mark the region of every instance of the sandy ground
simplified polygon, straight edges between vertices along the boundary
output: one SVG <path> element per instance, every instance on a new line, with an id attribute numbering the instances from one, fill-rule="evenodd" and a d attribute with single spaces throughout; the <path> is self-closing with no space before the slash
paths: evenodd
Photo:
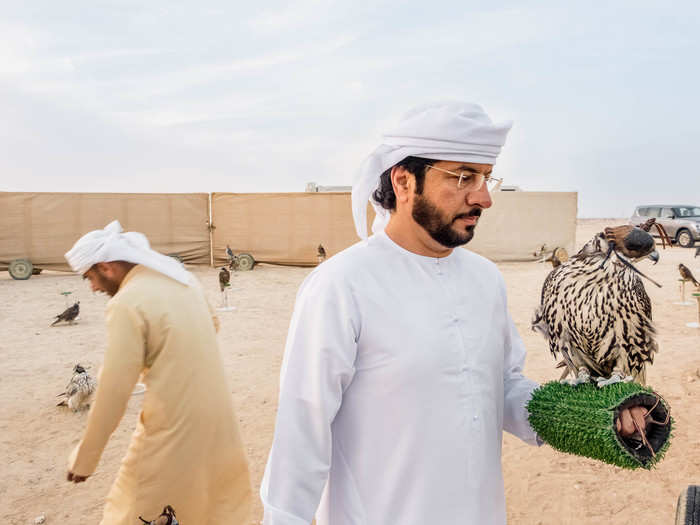
<path id="1" fill-rule="evenodd" d="M 78 276 L 48 272 L 25 281 L 14 281 L 5 273 L 0 275 L 0 454 L 3 463 L 0 479 L 0 522 L 4 524 L 30 524 L 43 513 L 47 523 L 98 523 L 104 499 L 136 423 L 140 397 L 133 396 L 124 419 L 107 446 L 96 474 L 83 484 L 75 486 L 64 481 L 67 454 L 80 437 L 87 414 L 75 414 L 55 407 L 55 395 L 62 391 L 76 362 L 99 369 L 105 345 L 104 310 L 107 297 L 92 294 Z M 700 330 L 684 326 L 697 318 L 696 307 L 673 305 L 679 299 L 677 263 L 683 262 L 700 276 L 700 258 L 693 259 L 694 250 L 675 248 L 661 252 L 662 259 L 656 267 L 645 261 L 640 266 L 664 286 L 661 290 L 647 283 L 659 332 L 660 353 L 648 373 L 648 381 L 670 402 L 677 425 L 673 442 L 665 460 L 653 471 L 627 471 L 592 461 L 558 453 L 549 447 L 531 448 L 509 435 L 505 435 L 503 461 L 509 521 L 514 524 L 673 524 L 677 496 L 686 485 L 700 482 Z M 237 310 L 221 314 L 222 328 L 219 338 L 248 453 L 256 494 L 272 437 L 278 390 L 278 376 L 286 332 L 297 287 L 311 269 L 260 265 L 253 271 L 233 274 L 231 300 Z M 536 263 L 499 263 L 508 285 L 510 309 L 529 351 L 525 372 L 537 382 L 557 378 L 553 360 L 541 338 L 528 328 L 548 266 Z M 48 328 L 53 316 L 64 309 L 63 290 L 81 301 L 81 319 L 77 325 Z M 581 220 L 577 236 L 579 247 L 604 225 L 623 224 L 624 220 Z M 219 303 L 217 269 L 192 268 L 203 282 L 212 303 Z M 261 506 L 256 498 L 251 524 L 261 521 Z"/>

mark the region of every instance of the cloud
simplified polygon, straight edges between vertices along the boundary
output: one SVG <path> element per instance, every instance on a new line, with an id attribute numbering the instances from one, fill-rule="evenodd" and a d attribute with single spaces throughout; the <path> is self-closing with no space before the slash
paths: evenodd
<path id="1" fill-rule="evenodd" d="M 698 189 L 689 164 L 699 139 L 697 103 L 698 73 L 690 66 L 700 50 L 696 36 L 699 7 L 689 2 L 676 3 L 673 10 L 651 1 L 623 1 L 592 8 L 588 2 L 481 2 L 436 4 L 424 3 L 303 0 L 258 6 L 214 0 L 205 9 L 191 2 L 174 4 L 161 0 L 145 3 L 133 1 L 110 5 L 85 2 L 71 5 L 19 3 L 8 6 L 0 25 L 0 119 L 0 135 L 6 154 L 0 157 L 0 188 L 124 191 L 300 190 L 309 179 L 324 184 L 349 184 L 362 159 L 378 144 L 382 133 L 413 105 L 446 98 L 476 100 L 497 120 L 512 118 L 516 121 L 496 170 L 510 183 L 533 189 L 581 191 L 581 215 L 614 215 L 657 193 L 659 170 L 672 172 L 675 183 L 664 187 L 665 195 Z"/>
<path id="2" fill-rule="evenodd" d="M 301 30 L 306 26 L 316 25 L 321 20 L 328 20 L 328 15 L 333 6 L 333 2 L 326 0 L 303 0 L 278 3 L 273 7 L 266 3 L 267 8 L 247 19 L 245 24 L 253 31 L 267 35 L 273 35 L 284 31 Z"/>

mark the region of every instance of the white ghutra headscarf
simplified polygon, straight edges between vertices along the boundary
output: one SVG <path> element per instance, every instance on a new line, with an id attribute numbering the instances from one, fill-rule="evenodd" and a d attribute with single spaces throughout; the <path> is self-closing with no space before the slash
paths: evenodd
<path id="1" fill-rule="evenodd" d="M 180 262 L 173 258 L 160 253 L 152 249 L 146 236 L 138 232 L 124 232 L 120 223 L 116 220 L 110 223 L 102 230 L 91 231 L 79 239 L 64 256 L 73 270 L 78 273 L 83 274 L 95 264 L 101 262 L 123 261 L 146 266 L 186 285 L 190 284 L 190 274 Z"/>
<path id="2" fill-rule="evenodd" d="M 363 239 L 368 237 L 366 207 L 368 199 L 377 213 L 372 229 L 374 233 L 383 230 L 389 219 L 389 212 L 371 198 L 378 185 L 381 174 L 407 157 L 412 156 L 438 160 L 494 164 L 512 124 L 512 120 L 495 125 L 481 107 L 471 103 L 449 102 L 420 106 L 408 112 L 394 129 L 384 135 L 383 143 L 365 160 L 353 184 L 352 195 L 353 218 L 358 235 Z"/>

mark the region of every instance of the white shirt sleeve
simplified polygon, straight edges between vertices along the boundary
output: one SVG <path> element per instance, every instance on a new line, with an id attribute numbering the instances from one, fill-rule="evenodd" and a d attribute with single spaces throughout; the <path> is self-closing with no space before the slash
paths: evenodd
<path id="1" fill-rule="evenodd" d="M 503 429 L 518 437 L 527 443 L 533 445 L 541 445 L 542 443 L 538 438 L 536 433 L 529 424 L 526 406 L 531 397 L 532 392 L 540 385 L 525 377 L 522 372 L 525 362 L 526 352 L 523 342 L 506 306 L 505 314 L 507 318 L 507 322 L 504 345 L 504 398 Z M 505 305 L 505 288 L 503 292 Z"/>
<path id="2" fill-rule="evenodd" d="M 331 425 L 341 404 L 343 394 L 353 378 L 360 316 L 350 288 L 343 283 L 343 279 L 322 265 L 307 278 L 300 288 L 291 321 L 282 365 L 279 404 L 273 441 L 260 491 L 264 512 L 263 524 L 268 525 L 309 525 L 317 509 L 330 469 L 332 441 Z"/>

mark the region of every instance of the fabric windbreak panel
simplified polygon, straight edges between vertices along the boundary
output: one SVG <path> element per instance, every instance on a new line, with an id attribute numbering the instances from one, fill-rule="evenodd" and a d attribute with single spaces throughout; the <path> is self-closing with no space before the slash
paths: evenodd
<path id="1" fill-rule="evenodd" d="M 352 217 L 350 193 L 346 192 L 310 193 L 270 193 L 248 194 L 214 193 L 212 197 L 212 215 L 215 228 L 213 246 L 215 264 L 219 265 L 227 263 L 226 246 L 230 246 L 234 254 L 249 253 L 259 262 L 295 265 L 314 265 L 318 263 L 318 246 L 322 245 L 328 257 L 348 247 L 358 241 Z M 368 212 L 370 225 L 375 214 Z"/>
<path id="2" fill-rule="evenodd" d="M 70 270 L 63 256 L 78 238 L 90 231 L 100 229 L 113 220 L 118 219 L 127 231 L 138 231 L 146 235 L 154 249 L 165 254 L 177 254 L 186 263 L 209 263 L 210 244 L 208 226 L 209 211 L 207 194 L 43 193 L 0 193 L 0 208 L 4 217 L 0 224 L 0 269 L 5 269 L 13 259 L 28 258 L 35 266 L 46 269 Z"/>
<path id="3" fill-rule="evenodd" d="M 28 228 L 25 219 L 25 203 L 24 194 L 14 193 L 0 193 L 0 270 L 6 270 L 9 263 L 13 260 L 27 257 L 28 246 L 31 242 L 31 228 Z"/>
<path id="4" fill-rule="evenodd" d="M 545 244 L 548 251 L 562 246 L 570 254 L 574 254 L 577 216 L 577 192 L 540 192 L 504 191 L 493 193 L 493 206 L 484 211 L 478 223 L 473 240 L 468 244 L 467 248 L 493 261 L 531 261 L 537 259 L 534 253 Z"/>
<path id="5" fill-rule="evenodd" d="M 64 255 L 78 238 L 89 231 L 102 228 L 114 219 L 118 219 L 126 231 L 140 231 L 147 236 L 153 248 L 165 254 L 177 254 L 184 262 L 208 264 L 210 252 L 208 224 L 209 207 L 207 194 L 156 194 L 30 193 L 0 192 L 0 269 L 4 270 L 12 260 L 26 258 L 39 268 L 68 270 Z M 249 194 L 216 193 L 212 195 L 213 249 L 215 264 L 220 265 L 227 262 L 225 250 L 228 243 L 235 254 L 250 253 L 256 261 L 295 265 L 315 265 L 318 261 L 318 246 L 322 244 L 328 258 L 358 241 L 352 217 L 350 194 L 346 192 L 333 193 L 271 193 Z M 496 192 L 494 196 L 494 205 L 483 214 L 468 248 L 494 261 L 512 261 L 535 260 L 534 254 L 543 244 L 550 250 L 563 246 L 571 255 L 574 251 L 577 208 L 577 193 L 529 192 Z M 368 228 L 374 218 L 374 210 L 368 205 Z"/>

